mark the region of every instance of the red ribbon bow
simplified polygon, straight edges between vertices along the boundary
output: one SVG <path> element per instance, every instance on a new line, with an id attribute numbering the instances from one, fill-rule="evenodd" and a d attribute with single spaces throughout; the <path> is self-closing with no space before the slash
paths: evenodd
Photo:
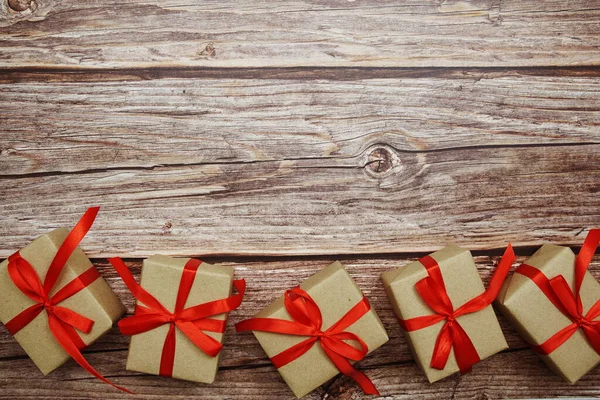
<path id="1" fill-rule="evenodd" d="M 222 347 L 221 343 L 202 331 L 207 331 L 221 333 L 225 331 L 226 321 L 207 317 L 229 312 L 239 307 L 243 299 L 246 286 L 244 280 L 234 280 L 233 284 L 239 293 L 225 298 L 201 304 L 184 309 L 188 297 L 198 269 L 201 264 L 200 260 L 190 259 L 186 264 L 181 278 L 174 311 L 170 311 L 137 283 L 128 268 L 120 258 L 116 257 L 109 260 L 135 298 L 145 306 L 137 305 L 133 315 L 122 320 L 118 324 L 122 334 L 127 335 L 134 335 L 149 331 L 165 324 L 170 324 L 163 348 L 159 372 L 161 376 L 171 377 L 173 372 L 176 343 L 175 327 L 179 328 L 194 344 L 207 354 L 214 357 L 221 351 Z"/>
<path id="2" fill-rule="evenodd" d="M 17 288 L 36 303 L 29 307 L 5 324 L 9 332 L 14 335 L 26 326 L 45 310 L 48 317 L 49 328 L 56 340 L 71 357 L 88 372 L 99 379 L 127 393 L 131 392 L 110 382 L 99 373 L 88 363 L 80 352 L 86 345 L 75 329 L 88 334 L 93 327 L 94 321 L 58 304 L 74 295 L 94 282 L 100 275 L 96 269 L 92 267 L 71 281 L 52 296 L 49 296 L 62 271 L 67 261 L 91 227 L 99 210 L 99 206 L 88 209 L 68 235 L 58 250 L 48 269 L 43 283 L 29 262 L 22 258 L 18 251 L 9 257 L 8 270 L 11 279 Z"/>
<path id="3" fill-rule="evenodd" d="M 573 322 L 559 331 L 540 345 L 533 345 L 533 350 L 542 355 L 548 355 L 558 348 L 574 334 L 578 329 L 582 329 L 588 341 L 598 354 L 600 354 L 600 321 L 594 321 L 600 314 L 600 299 L 595 303 L 584 316 L 580 293 L 581 286 L 587 270 L 597 248 L 600 243 L 600 229 L 592 229 L 587 236 L 576 259 L 575 266 L 575 287 L 573 292 L 565 279 L 561 274 L 549 280 L 540 270 L 526 264 L 521 264 L 514 273 L 519 273 L 531 279 L 554 305 L 559 310 Z"/>
<path id="4" fill-rule="evenodd" d="M 343 331 L 357 321 L 370 310 L 370 304 L 365 297 L 327 330 L 322 331 L 322 316 L 318 306 L 308 293 L 298 287 L 285 292 L 284 303 L 286 309 L 293 321 L 269 318 L 253 318 L 239 322 L 235 327 L 238 332 L 251 330 L 276 333 L 288 335 L 309 336 L 309 338 L 272 357 L 271 360 L 276 368 L 280 368 L 303 355 L 318 341 L 326 354 L 340 372 L 354 380 L 366 394 L 380 394 L 365 374 L 355 369 L 348 360 L 359 361 L 368 353 L 368 345 L 354 333 Z M 360 350 L 345 342 L 346 339 L 359 343 Z"/>
<path id="5" fill-rule="evenodd" d="M 436 313 L 431 315 L 417 317 L 406 320 L 399 319 L 400 324 L 405 331 L 414 331 L 431 326 L 441 321 L 446 321 L 437 337 L 430 366 L 437 369 L 444 369 L 453 346 L 455 350 L 455 357 L 461 373 L 468 373 L 474 364 L 481 360 L 471 340 L 456 318 L 462 315 L 479 311 L 490 305 L 496 297 L 506 277 L 515 258 L 512 246 L 509 244 L 491 279 L 488 289 L 480 295 L 470 300 L 455 310 L 447 293 L 439 266 L 431 256 L 425 256 L 419 260 L 427 270 L 429 276 L 417 282 L 416 288 L 423 300 Z"/>

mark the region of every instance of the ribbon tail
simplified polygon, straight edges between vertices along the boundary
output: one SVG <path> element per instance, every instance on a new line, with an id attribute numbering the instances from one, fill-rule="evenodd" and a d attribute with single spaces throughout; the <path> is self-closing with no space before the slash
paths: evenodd
<path id="1" fill-rule="evenodd" d="M 125 263 L 118 257 L 108 259 L 108 260 L 119 275 L 133 296 L 140 302 L 146 306 L 155 310 L 160 311 L 166 314 L 170 314 L 170 312 L 164 308 L 160 302 L 138 284 Z"/>
<path id="2" fill-rule="evenodd" d="M 498 264 L 495 270 L 488 286 L 487 291 L 486 289 L 487 297 L 486 299 L 489 305 L 494 301 L 502 287 L 505 280 L 510 270 L 510 269 L 516 258 L 512 245 L 509 243 L 503 254 L 501 259 Z"/>
<path id="3" fill-rule="evenodd" d="M 67 336 L 68 338 L 80 351 L 87 347 L 85 343 L 79 335 L 75 330 L 75 328 L 69 325 L 63 321 L 59 321 L 63 327 L 64 328 L 64 332 Z M 49 319 L 51 318 L 50 316 Z"/>
<path id="4" fill-rule="evenodd" d="M 68 325 L 79 330 L 80 331 L 86 333 L 90 333 L 94 325 L 94 321 L 79 314 L 69 309 L 60 306 L 56 306 L 52 308 L 52 313 L 58 318 Z"/>
<path id="5" fill-rule="evenodd" d="M 370 379 L 362 372 L 354 368 L 348 360 L 322 344 L 322 348 L 339 371 L 344 375 L 349 377 L 355 381 L 366 395 L 381 395 Z"/>
<path id="6" fill-rule="evenodd" d="M 99 207 L 92 207 L 88 209 L 69 233 L 59 248 L 47 271 L 43 284 L 45 293 L 49 293 L 58 279 L 66 263 L 75 249 L 83 239 L 91 227 L 99 211 Z"/>
<path id="7" fill-rule="evenodd" d="M 479 311 L 490 305 L 496 298 L 509 272 L 511 267 L 515 260 L 515 254 L 511 244 L 508 245 L 494 272 L 487 289 L 480 295 L 470 300 L 457 309 L 454 313 L 455 317 L 469 313 Z"/>
<path id="8" fill-rule="evenodd" d="M 577 298 L 579 298 L 579 294 L 582 282 L 583 282 L 584 276 L 595 253 L 597 248 L 600 244 L 600 229 L 591 229 L 587 235 L 576 259 L 575 271 L 576 281 L 575 293 Z"/>
<path id="9" fill-rule="evenodd" d="M 452 348 L 453 340 L 450 325 L 449 323 L 445 323 L 437 337 L 433 352 L 430 367 L 441 370 L 445 368 L 450 352 Z"/>
<path id="10" fill-rule="evenodd" d="M 452 328 L 452 333 L 455 352 L 454 352 L 457 363 L 462 374 L 470 372 L 472 368 L 472 366 L 481 360 L 475 347 L 467 334 L 459 323 L 455 322 Z"/>
<path id="11" fill-rule="evenodd" d="M 147 312 L 137 313 L 123 319 L 118 322 L 118 326 L 122 334 L 129 336 L 139 334 L 156 328 L 163 325 L 168 322 L 168 318 L 164 315 L 152 312 Z"/>
<path id="12" fill-rule="evenodd" d="M 354 361 L 360 361 L 366 356 L 369 350 L 367 345 L 361 338 L 354 334 L 349 332 L 343 332 L 328 336 L 321 337 L 322 346 L 326 347 L 345 358 Z M 345 341 L 356 341 L 360 347 L 359 350 Z"/>
<path id="13" fill-rule="evenodd" d="M 82 355 L 78 346 L 73 342 L 70 334 L 67 330 L 69 329 L 68 325 L 64 324 L 57 318 L 51 314 L 48 314 L 49 324 L 50 329 L 57 341 L 70 356 L 83 368 L 89 373 L 104 382 L 126 393 L 133 394 L 132 392 L 111 382 L 92 367 Z"/>
<path id="14" fill-rule="evenodd" d="M 222 344 L 218 341 L 203 332 L 192 322 L 188 321 L 184 321 L 180 322 L 179 321 L 175 323 L 179 329 L 185 334 L 187 338 L 191 341 L 199 348 L 208 355 L 212 357 L 217 356 L 222 349 Z"/>
<path id="15" fill-rule="evenodd" d="M 171 377 L 173 372 L 175 354 L 176 342 L 175 328 L 174 324 L 170 324 L 168 332 L 163 346 L 160 365 L 159 374 L 160 376 Z"/>

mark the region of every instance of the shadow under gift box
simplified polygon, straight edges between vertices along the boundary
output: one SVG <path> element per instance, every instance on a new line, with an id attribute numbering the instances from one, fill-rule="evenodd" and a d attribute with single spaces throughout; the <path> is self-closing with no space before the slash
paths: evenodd
<path id="1" fill-rule="evenodd" d="M 505 283 L 496 301 L 496 305 L 524 339 L 530 343 L 538 345 L 543 343 L 559 331 L 572 323 L 546 296 L 531 279 L 518 273 L 514 273 Z M 570 383 L 574 383 L 586 374 L 600 362 L 600 357 L 589 343 L 582 330 L 578 329 L 567 341 L 548 355 L 540 355 L 541 359 L 558 375 Z M 575 262 L 576 256 L 570 248 L 551 244 L 545 244 L 524 263 L 538 269 L 549 279 L 562 275 L 573 291 L 575 280 Z M 600 285 L 587 270 L 582 282 L 580 294 L 585 315 L 590 308 L 600 297 Z"/>
<path id="2" fill-rule="evenodd" d="M 439 265 L 448 296 L 455 310 L 467 302 L 486 291 L 470 252 L 455 245 L 450 245 L 430 255 Z M 433 310 L 422 299 L 416 288 L 416 283 L 428 276 L 427 269 L 417 260 L 405 266 L 382 274 L 384 286 L 397 317 L 403 320 L 434 314 Z M 482 310 L 457 317 L 456 319 L 464 329 L 471 340 L 481 360 L 500 352 L 508 347 L 493 309 L 491 305 Z M 432 326 L 404 333 L 418 366 L 422 369 L 430 383 L 440 380 L 459 371 L 453 348 L 444 369 L 436 369 L 430 366 L 436 341 L 445 321 L 441 321 Z"/>
<path id="3" fill-rule="evenodd" d="M 103 278 L 99 277 L 88 286 L 59 304 L 94 321 L 92 330 L 88 334 L 75 330 L 87 346 L 111 329 L 112 325 L 126 312 L 125 308 Z M 45 376 L 71 358 L 56 340 L 49 328 L 47 312 L 42 312 L 13 336 Z M 20 250 L 21 257 L 30 263 L 42 282 L 55 255 L 70 231 L 65 228 L 59 228 L 47 234 L 42 235 Z M 8 272 L 8 259 L 0 264 L 0 321 L 5 324 L 21 312 L 36 303 L 15 286 Z M 94 267 L 83 251 L 78 246 L 67 261 L 50 295 L 52 296 L 76 277 L 89 269 Z"/>
<path id="4" fill-rule="evenodd" d="M 310 295 L 319 307 L 321 312 L 323 321 L 322 330 L 326 330 L 339 320 L 358 303 L 362 300 L 363 296 L 362 292 L 340 262 L 334 262 L 303 282 L 299 286 Z M 277 369 L 295 395 L 299 398 L 307 394 L 340 373 L 317 342 L 308 351 L 293 361 Z M 367 345 L 370 353 L 388 341 L 388 336 L 376 312 L 372 309 L 345 330 L 359 336 Z M 296 336 L 264 332 L 252 331 L 269 358 L 305 340 L 307 336 Z M 284 305 L 283 295 L 253 317 L 256 318 L 272 318 L 288 320 L 292 320 Z M 357 348 L 357 344 L 353 342 L 346 342 Z"/>
<path id="5" fill-rule="evenodd" d="M 174 258 L 162 255 L 156 255 L 144 260 L 140 280 L 140 285 L 160 302 L 167 309 L 172 312 L 175 307 L 179 287 L 184 268 L 190 258 Z M 216 377 L 220 354 L 215 357 L 206 354 L 178 329 L 175 330 L 176 342 L 172 378 L 212 384 Z M 231 295 L 234 270 L 228 266 L 217 266 L 202 262 L 197 271 L 188 297 L 184 309 L 211 301 L 225 298 Z M 126 367 L 127 370 L 159 375 L 162 353 L 169 328 L 169 323 L 146 332 L 134 335 L 131 338 Z M 221 343 L 223 339 L 223 333 L 205 331 L 205 333 Z M 213 319 L 225 320 L 228 315 L 225 313 L 209 317 Z"/>

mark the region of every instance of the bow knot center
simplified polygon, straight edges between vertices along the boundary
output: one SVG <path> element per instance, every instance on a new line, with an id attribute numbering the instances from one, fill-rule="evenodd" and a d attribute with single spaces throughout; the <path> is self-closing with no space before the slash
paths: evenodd
<path id="1" fill-rule="evenodd" d="M 322 337 L 327 336 L 326 332 L 324 332 L 319 330 L 313 335 L 316 337 L 320 338 Z"/>
<path id="2" fill-rule="evenodd" d="M 177 316 L 174 314 L 169 314 L 168 317 L 168 322 L 171 323 L 175 323 L 177 319 Z"/>
<path id="3" fill-rule="evenodd" d="M 592 321 L 583 316 L 579 316 L 575 321 L 576 324 L 581 327 L 582 326 L 587 326 L 591 325 Z"/>
<path id="4" fill-rule="evenodd" d="M 448 315 L 447 314 L 446 319 L 447 323 L 451 323 L 455 322 L 455 316 L 452 314 Z"/>

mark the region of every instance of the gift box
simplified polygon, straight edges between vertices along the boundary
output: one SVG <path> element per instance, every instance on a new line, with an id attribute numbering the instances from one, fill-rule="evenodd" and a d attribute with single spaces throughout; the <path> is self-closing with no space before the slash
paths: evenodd
<path id="1" fill-rule="evenodd" d="M 258 341 L 295 395 L 299 398 L 310 392 L 341 372 L 355 380 L 367 394 L 379 394 L 370 380 L 361 372 L 353 368 L 352 363 L 359 360 L 388 341 L 388 336 L 379 318 L 353 280 L 340 262 L 335 262 L 306 280 L 297 287 L 287 291 L 284 296 L 276 300 L 249 320 L 243 321 L 235 325 L 238 331 L 252 330 Z"/>
<path id="2" fill-rule="evenodd" d="M 417 261 L 395 270 L 383 273 L 382 278 L 384 286 L 395 312 L 405 332 L 407 340 L 418 365 L 431 383 L 458 372 L 468 372 L 473 364 L 507 348 L 507 344 L 491 304 L 510 268 L 514 255 L 510 246 L 495 273 L 489 288 L 486 292 L 470 252 L 455 245 L 450 245 Z"/>
<path id="3" fill-rule="evenodd" d="M 156 255 L 144 260 L 139 286 L 123 262 L 117 258 L 109 260 L 114 266 L 138 301 L 134 315 L 119 322 L 122 334 L 132 335 L 125 369 L 151 374 L 204 383 L 211 383 L 215 380 L 226 322 L 227 312 L 238 307 L 243 299 L 245 284 L 243 280 L 233 281 L 234 271 L 231 267 L 213 265 L 189 258 L 176 258 L 160 255 Z M 230 297 L 234 285 L 239 293 Z"/>
<path id="4" fill-rule="evenodd" d="M 92 373 L 97 374 L 82 357 L 79 351 L 96 340 L 110 329 L 115 321 L 124 314 L 125 308 L 78 245 L 92 223 L 99 209 L 89 209 L 78 224 L 79 228 L 70 233 L 67 228 L 60 228 L 39 237 L 0 264 L 0 320 L 5 326 L 44 375 L 59 367 L 71 357 Z"/>
<path id="5" fill-rule="evenodd" d="M 558 375 L 570 383 L 574 383 L 586 374 L 600 362 L 600 322 L 594 320 L 600 316 L 600 286 L 587 269 L 600 239 L 600 230 L 591 230 L 577 258 L 570 248 L 549 244 L 545 244 L 517 269 L 504 285 L 497 299 L 497 306 L 525 340 L 529 342 L 547 365 Z M 578 309 L 578 301 L 582 305 Z"/>

